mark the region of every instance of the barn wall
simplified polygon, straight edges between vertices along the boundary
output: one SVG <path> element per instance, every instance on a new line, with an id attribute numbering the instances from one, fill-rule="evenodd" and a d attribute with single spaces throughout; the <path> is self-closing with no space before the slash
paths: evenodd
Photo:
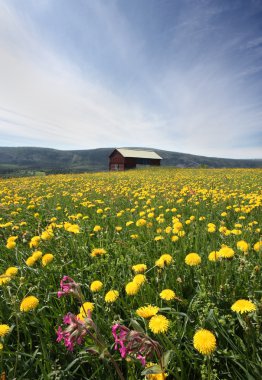
<path id="1" fill-rule="evenodd" d="M 112 171 L 123 171 L 124 169 L 124 163 L 125 159 L 124 158 L 119 152 L 115 150 L 110 156 L 109 159 L 109 170 Z"/>
<path id="2" fill-rule="evenodd" d="M 134 169 L 136 166 L 136 159 L 134 158 L 125 158 L 125 169 Z"/>
<path id="3" fill-rule="evenodd" d="M 109 170 L 112 171 L 121 171 L 131 169 L 135 169 L 137 164 L 138 165 L 143 165 L 160 166 L 160 159 L 155 159 L 135 158 L 128 157 L 124 158 L 116 149 L 109 157 Z"/>
<path id="4" fill-rule="evenodd" d="M 150 165 L 153 166 L 160 166 L 160 161 L 162 160 L 158 159 L 151 159 L 150 161 Z"/>
<path id="5" fill-rule="evenodd" d="M 125 158 L 125 169 L 132 169 L 136 168 L 137 165 L 145 165 L 156 166 L 160 166 L 160 159 L 154 159 L 136 158 Z"/>
<path id="6" fill-rule="evenodd" d="M 112 164 L 112 162 L 109 166 L 109 170 L 112 171 L 124 171 L 124 164 Z"/>

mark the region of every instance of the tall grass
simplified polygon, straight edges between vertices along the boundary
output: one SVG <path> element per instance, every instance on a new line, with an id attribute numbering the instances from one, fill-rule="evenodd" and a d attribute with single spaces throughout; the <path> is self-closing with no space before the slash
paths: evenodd
<path id="1" fill-rule="evenodd" d="M 57 298 L 57 293 L 62 276 L 68 275 L 80 284 L 84 299 L 94 303 L 92 317 L 107 347 L 126 379 L 142 379 L 143 365 L 134 358 L 123 359 L 115 349 L 111 328 L 116 321 L 134 330 L 141 329 L 152 339 L 158 341 L 163 351 L 168 352 L 167 369 L 168 379 L 225 379 L 256 380 L 261 376 L 261 245 L 259 249 L 261 216 L 261 170 L 237 169 L 160 169 L 107 173 L 53 176 L 0 180 L 0 272 L 3 276 L 0 288 L 0 324 L 8 324 L 12 329 L 7 335 L 0 337 L 3 347 L 0 351 L 0 373 L 8 379 L 118 379 L 113 362 L 99 354 L 92 354 L 86 349 L 94 343 L 89 338 L 70 353 L 57 339 L 56 331 L 66 313 L 78 314 L 81 304 L 73 296 Z M 167 317 L 170 323 L 167 333 L 155 334 L 150 330 L 148 321 L 136 314 L 136 309 L 149 304 L 160 307 L 159 313 Z M 194 348 L 193 336 L 200 327 L 210 331 L 216 336 L 216 349 L 209 355 L 203 355 Z M 125 286 L 135 275 L 132 266 L 140 263 L 147 264 L 146 281 L 135 295 L 126 295 Z M 231 310 L 232 303 L 240 299 L 250 300 L 257 307 L 254 312 L 241 314 Z M 25 263 L 36 250 L 55 255 L 53 260 L 44 267 L 40 257 L 31 267 Z M 20 303 L 28 294 L 39 298 L 39 306 L 28 312 L 20 312 Z M 233 257 L 209 261 L 210 252 L 220 250 L 224 244 L 234 250 Z M 201 265 L 190 266 L 185 263 L 186 254 L 196 252 L 201 258 Z M 105 303 L 105 294 L 111 289 L 119 290 L 119 298 L 113 303 Z M 161 299 L 159 294 L 164 288 L 175 291 L 176 298 L 170 301 Z M 173 258 L 171 265 L 155 265 L 162 254 L 170 254 Z M 95 294 L 89 289 L 93 280 L 103 281 L 103 289 Z M 31 246 L 33 236 L 41 236 L 44 231 L 50 231 L 49 239 L 40 238 L 39 245 Z M 6 269 L 17 266 L 18 274 L 3 281 Z M 91 257 L 93 248 L 105 248 L 106 254 Z M 17 237 L 14 248 L 7 248 L 7 240 L 13 236 Z M 237 243 L 243 240 L 248 244 L 248 250 L 237 249 Z M 65 228 L 66 221 L 80 228 L 70 231 Z M 208 232 L 208 223 L 215 224 L 215 232 Z M 146 220 L 144 225 L 138 226 L 140 218 Z M 178 231 L 175 227 L 178 222 L 183 224 Z M 94 231 L 95 226 L 101 226 L 101 231 Z"/>

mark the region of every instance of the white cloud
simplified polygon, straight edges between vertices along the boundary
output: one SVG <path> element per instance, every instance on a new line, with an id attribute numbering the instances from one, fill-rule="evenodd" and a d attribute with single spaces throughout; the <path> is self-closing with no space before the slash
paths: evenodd
<path id="1" fill-rule="evenodd" d="M 260 104 L 253 104 L 240 89 L 237 74 L 225 64 L 228 51 L 238 45 L 242 37 L 233 38 L 217 51 L 210 46 L 198 56 L 193 56 L 194 62 L 190 66 L 184 59 L 190 59 L 191 49 L 187 44 L 189 35 L 194 34 L 194 25 L 197 27 L 198 37 L 201 41 L 201 33 L 206 33 L 205 28 L 201 29 L 200 15 L 195 13 L 195 24 L 186 24 L 176 30 L 173 46 L 180 46 L 183 52 L 183 59 L 178 63 L 169 63 L 163 71 L 160 67 L 159 72 L 147 72 L 146 57 L 142 52 L 143 40 L 137 41 L 135 34 L 131 32 L 127 20 L 122 18 L 114 2 L 110 5 L 102 6 L 101 2 L 90 2 L 97 17 L 105 27 L 108 43 L 112 41 L 112 48 L 122 62 L 138 77 L 142 76 L 148 92 L 148 96 L 152 96 L 158 106 L 153 109 L 146 105 L 145 94 L 139 93 L 139 84 L 128 94 L 117 92 L 107 84 L 103 83 L 95 70 L 84 74 L 75 62 L 60 55 L 47 40 L 38 35 L 28 16 L 23 20 L 7 2 L 3 2 L 0 15 L 0 146 L 6 141 L 8 135 L 15 145 L 24 145 L 25 138 L 34 145 L 68 149 L 122 146 L 145 146 L 197 154 L 225 157 L 262 157 L 258 148 L 238 146 L 237 142 L 247 134 L 247 126 L 253 134 L 259 133 L 261 115 L 258 111 Z M 243 70 L 238 77 L 244 77 L 251 73 Z M 48 8 L 49 1 L 43 0 L 41 7 Z M 211 17 L 214 13 L 207 13 L 204 17 Z M 252 73 L 257 71 L 257 66 L 253 66 Z M 254 41 L 256 46 L 261 40 Z M 137 100 L 133 97 L 137 92 Z"/>
<path id="2" fill-rule="evenodd" d="M 46 143 L 58 147 L 64 146 L 86 148 L 121 145 L 128 141 L 132 145 L 140 144 L 137 138 L 138 134 L 142 141 L 147 141 L 149 145 L 160 139 L 161 132 L 156 128 L 157 122 L 155 115 L 150 121 L 150 115 L 145 115 L 143 108 L 138 103 L 128 104 L 125 99 L 118 98 L 110 89 L 103 86 L 94 78 L 82 78 L 79 69 L 64 59 L 61 61 L 49 47 L 43 45 L 43 41 L 36 41 L 33 36 L 26 32 L 25 28 L 10 10 L 6 8 L 6 12 L 1 18 L 9 26 L 10 34 L 10 39 L 21 30 L 23 49 L 17 40 L 10 49 L 9 43 L 2 39 L 0 68 L 1 82 L 0 101 L 1 107 L 0 116 L 10 122 L 0 123 L 0 131 L 9 133 L 14 136 L 14 141 L 19 142 L 19 136 L 34 138 L 42 145 Z M 36 53 L 31 52 L 37 47 Z M 7 109 L 11 112 L 6 112 L 3 108 Z"/>

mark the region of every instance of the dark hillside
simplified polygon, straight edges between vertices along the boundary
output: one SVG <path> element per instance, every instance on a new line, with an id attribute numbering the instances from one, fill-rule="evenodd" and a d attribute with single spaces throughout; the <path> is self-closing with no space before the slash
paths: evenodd
<path id="1" fill-rule="evenodd" d="M 104 171 L 108 170 L 108 157 L 114 148 L 104 148 L 84 150 L 79 150 L 65 151 L 47 148 L 25 147 L 0 147 L 0 175 L 29 175 L 38 172 L 44 172 L 48 174 L 55 173 L 61 173 L 97 171 Z M 255 168 L 262 167 L 262 159 L 246 159 L 242 160 L 236 159 L 229 159 L 201 156 L 155 149 L 145 148 L 132 148 L 136 149 L 153 150 L 163 158 L 160 166 L 189 167 L 206 167 L 219 168 L 223 167 L 234 168 Z"/>

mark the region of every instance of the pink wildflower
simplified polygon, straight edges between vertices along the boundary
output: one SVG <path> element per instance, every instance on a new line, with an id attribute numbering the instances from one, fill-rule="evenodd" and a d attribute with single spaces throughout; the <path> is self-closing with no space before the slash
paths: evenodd
<path id="1" fill-rule="evenodd" d="M 73 351 L 75 344 L 80 345 L 83 343 L 84 339 L 88 332 L 86 325 L 73 314 L 71 313 L 66 314 L 63 319 L 64 324 L 68 325 L 68 327 L 67 327 L 63 330 L 61 326 L 58 327 L 57 334 L 57 342 L 62 342 L 60 341 L 64 340 L 65 347 L 66 347 L 68 351 Z"/>
<path id="2" fill-rule="evenodd" d="M 119 350 L 122 358 L 124 358 L 128 355 L 135 358 L 139 360 L 143 366 L 145 366 L 147 357 L 151 357 L 156 351 L 160 351 L 159 342 L 154 341 L 144 334 L 134 330 L 131 330 L 124 326 L 119 324 L 112 325 L 112 333 L 114 337 L 115 341 L 115 347 L 114 345 L 115 350 Z"/>
<path id="3" fill-rule="evenodd" d="M 81 293 L 80 289 L 80 285 L 73 280 L 73 279 L 68 276 L 64 276 L 61 281 L 60 284 L 61 291 L 60 289 L 57 294 L 59 299 L 62 296 L 69 294 L 72 294 L 78 298 L 80 297 Z"/>

